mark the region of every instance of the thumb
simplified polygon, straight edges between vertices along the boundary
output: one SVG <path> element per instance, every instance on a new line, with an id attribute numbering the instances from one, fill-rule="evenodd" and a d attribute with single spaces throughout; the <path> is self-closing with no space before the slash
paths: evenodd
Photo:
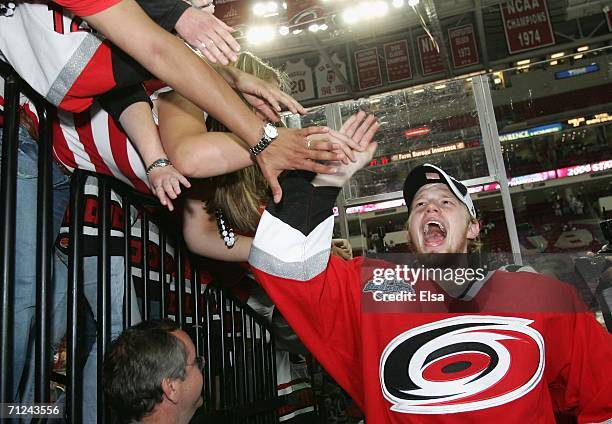
<path id="1" fill-rule="evenodd" d="M 273 199 L 274 203 L 278 204 L 281 200 L 282 196 L 282 189 L 279 183 L 278 182 L 277 178 L 274 178 L 274 180 L 272 184 L 270 184 L 270 187 L 272 191 Z"/>
<path id="2" fill-rule="evenodd" d="M 282 197 L 282 190 L 280 185 L 278 181 L 279 172 L 272 173 L 264 172 L 264 176 L 268 182 L 270 188 L 273 196 L 274 203 L 279 203 Z"/>

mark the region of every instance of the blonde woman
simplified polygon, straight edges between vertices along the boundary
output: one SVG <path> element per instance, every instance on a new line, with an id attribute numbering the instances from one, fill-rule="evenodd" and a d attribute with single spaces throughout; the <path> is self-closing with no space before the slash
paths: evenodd
<path id="1" fill-rule="evenodd" d="M 249 253 L 251 238 L 247 236 L 254 233 L 266 200 L 267 184 L 259 168 L 255 166 L 244 142 L 229 132 L 218 122 L 209 118 L 207 128 L 204 115 L 199 108 L 176 92 L 161 94 L 157 102 L 160 134 L 165 151 L 178 170 L 185 175 L 194 178 L 215 177 L 193 183 L 193 188 L 187 193 L 183 203 L 183 235 L 190 250 L 200 255 L 227 261 L 246 261 Z M 367 133 L 371 137 L 378 128 L 378 124 L 373 116 L 360 112 L 349 119 L 340 131 L 330 130 L 329 136 L 336 145 L 337 156 L 346 162 L 355 158 L 350 148 L 358 148 L 353 137 L 364 137 Z M 252 54 L 246 52 L 240 54 L 234 68 L 270 83 L 278 84 L 282 88 L 287 87 L 287 77 Z M 329 160 L 329 153 L 320 151 L 320 159 Z M 316 150 L 318 141 L 312 138 L 308 144 Z"/>

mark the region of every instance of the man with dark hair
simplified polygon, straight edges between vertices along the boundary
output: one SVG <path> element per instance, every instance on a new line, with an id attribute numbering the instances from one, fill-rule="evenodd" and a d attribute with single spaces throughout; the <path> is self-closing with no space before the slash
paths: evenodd
<path id="1" fill-rule="evenodd" d="M 152 320 L 142 322 L 125 330 L 113 343 L 105 358 L 103 379 L 106 400 L 117 419 L 121 422 L 162 423 L 182 424 L 188 422 L 203 401 L 201 396 L 203 381 L 202 369 L 204 362 L 203 357 L 196 357 L 195 347 L 188 335 L 172 320 Z"/>
<path id="2" fill-rule="evenodd" d="M 364 411 L 367 423 L 554 423 L 557 412 L 575 416 L 580 423 L 603 422 L 612 418 L 612 340 L 580 300 L 571 286 L 535 272 L 532 268 L 510 265 L 494 270 L 468 265 L 468 251 L 480 232 L 476 212 L 466 186 L 433 164 L 414 167 L 404 183 L 404 196 L 408 210 L 408 236 L 415 256 L 399 264 L 362 258 L 344 261 L 328 254 L 334 223 L 333 206 L 341 188 L 357 170 L 369 163 L 376 145 L 366 136 L 360 142 L 367 151 L 355 153 L 357 161 L 338 166 L 338 173 L 332 176 L 289 173 L 282 182 L 284 195 L 280 205 L 269 202 L 258 227 L 249 258 L 256 277 L 307 348 Z"/>

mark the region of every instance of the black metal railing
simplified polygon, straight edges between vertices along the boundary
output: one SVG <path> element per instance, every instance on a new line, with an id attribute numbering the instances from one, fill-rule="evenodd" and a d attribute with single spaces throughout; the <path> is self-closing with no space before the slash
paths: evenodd
<path id="1" fill-rule="evenodd" d="M 2 136 L 2 153 L 0 183 L 0 239 L 2 244 L 0 270 L 0 402 L 12 402 L 16 398 L 12 388 L 13 384 L 12 349 L 15 337 L 25 337 L 13 333 L 13 308 L 15 273 L 16 212 L 17 158 L 19 119 L 18 115 L 20 94 L 26 95 L 35 106 L 39 119 L 39 133 L 42 140 L 51 140 L 50 105 L 23 82 L 10 66 L 0 61 L 0 76 L 4 81 L 4 118 Z M 51 278 L 51 265 L 53 244 L 52 223 L 52 173 L 51 142 L 39 144 L 38 157 L 38 190 L 37 209 L 37 240 L 36 255 L 36 277 L 35 364 L 35 402 L 49 402 L 49 366 L 44 366 L 50 362 L 50 351 L 45 343 L 49 333 L 49 290 Z"/>
<path id="2" fill-rule="evenodd" d="M 92 376 L 84 376 L 82 362 L 85 334 L 83 314 L 88 301 L 84 292 L 84 243 L 91 242 L 92 232 L 84 233 L 84 228 L 92 225 L 91 217 L 85 218 L 85 191 L 88 184 L 97 186 L 96 228 L 97 232 L 96 270 L 97 298 L 90 307 L 97 312 L 96 328 L 97 354 L 97 422 L 110 422 L 102 394 L 101 375 L 103 357 L 111 342 L 112 294 L 119 285 L 123 290 L 122 327 L 130 326 L 136 318 L 132 313 L 134 302 L 139 301 L 140 319 L 171 317 L 193 338 L 197 353 L 206 357 L 204 397 L 206 403 L 196 414 L 194 421 L 218 422 L 275 423 L 277 406 L 274 344 L 269 325 L 250 308 L 214 284 L 203 285 L 200 278 L 206 271 L 185 248 L 179 225 L 163 212 L 154 198 L 139 193 L 113 178 L 77 170 L 72 176 L 69 212 L 70 225 L 66 322 L 66 377 L 51 372 L 50 322 L 61 317 L 51 317 L 51 263 L 54 253 L 52 228 L 51 123 L 48 119 L 54 108 L 37 95 L 7 66 L 0 62 L 0 75 L 5 80 L 1 186 L 0 199 L 4 206 L 0 210 L 2 249 L 0 268 L 0 402 L 14 402 L 11 348 L 14 336 L 12 317 L 13 284 L 15 279 L 14 250 L 16 238 L 15 221 L 19 94 L 24 93 L 35 104 L 40 121 L 38 201 L 38 226 L 36 293 L 35 374 L 35 402 L 50 402 L 50 380 L 66 385 L 66 411 L 69 422 L 83 423 L 83 379 Z M 123 281 L 113 281 L 111 263 L 112 256 L 123 256 Z M 117 227 L 116 212 L 122 216 L 121 226 Z M 117 252 L 117 237 L 119 233 L 121 251 Z M 132 294 L 133 287 L 137 291 L 136 300 Z"/>

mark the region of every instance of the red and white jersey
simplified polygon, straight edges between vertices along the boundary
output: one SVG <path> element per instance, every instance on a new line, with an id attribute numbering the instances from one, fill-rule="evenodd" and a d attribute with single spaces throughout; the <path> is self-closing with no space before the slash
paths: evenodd
<path id="1" fill-rule="evenodd" d="M 290 173 L 282 182 L 283 202 L 278 205 L 270 202 L 260 222 L 252 247 L 249 260 L 257 278 L 301 340 L 336 381 L 349 393 L 364 412 L 367 422 L 378 423 L 555 423 L 555 413 L 572 414 L 582 423 L 604 422 L 612 417 L 612 338 L 578 299 L 571 286 L 543 275 L 514 268 L 491 272 L 467 285 L 464 295 L 452 299 L 434 282 L 428 280 L 400 281 L 393 279 L 395 264 L 360 258 L 346 262 L 329 253 L 334 221 L 331 210 L 340 189 L 332 187 L 314 187 L 300 173 Z"/>
<path id="2" fill-rule="evenodd" d="M 71 111 L 82 111 L 91 105 L 93 97 L 106 92 L 116 86 L 111 57 L 111 50 L 102 37 L 89 31 L 83 21 L 55 3 L 46 1 L 17 1 L 14 16 L 0 16 L 0 59 L 10 64 L 25 81 L 36 91 L 56 106 Z"/>
<path id="3" fill-rule="evenodd" d="M 53 151 L 56 160 L 70 171 L 81 169 L 112 176 L 128 184 L 141 192 L 150 193 L 150 188 L 146 173 L 145 166 L 139 154 L 127 136 L 114 120 L 95 102 L 92 107 L 81 113 L 73 113 L 59 110 L 53 124 Z"/>

